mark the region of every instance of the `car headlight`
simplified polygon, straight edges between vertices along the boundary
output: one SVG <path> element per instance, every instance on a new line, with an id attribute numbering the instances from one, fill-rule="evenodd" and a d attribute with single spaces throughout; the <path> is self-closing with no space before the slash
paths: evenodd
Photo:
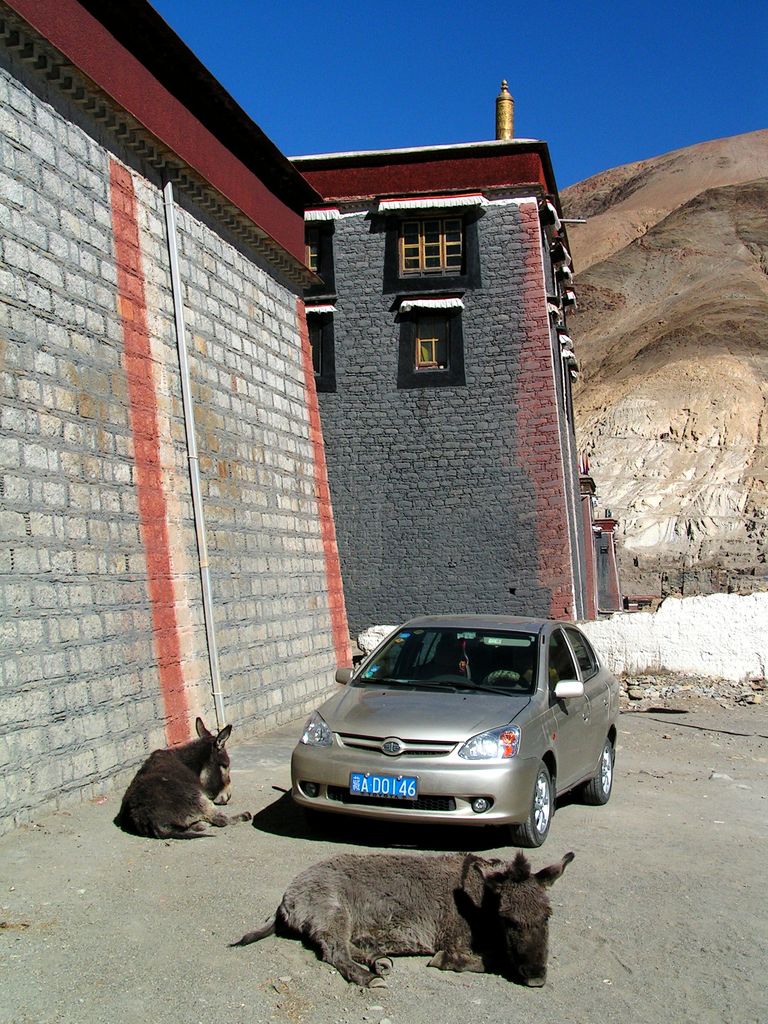
<path id="1" fill-rule="evenodd" d="M 460 757 L 472 760 L 501 760 L 513 757 L 517 754 L 520 746 L 521 731 L 518 726 L 509 725 L 476 735 L 465 742 L 458 751 Z"/>
<path id="2" fill-rule="evenodd" d="M 317 712 L 313 712 L 306 721 L 303 733 L 299 742 L 306 745 L 313 746 L 330 746 L 332 743 L 332 733 L 329 727 L 322 717 Z"/>

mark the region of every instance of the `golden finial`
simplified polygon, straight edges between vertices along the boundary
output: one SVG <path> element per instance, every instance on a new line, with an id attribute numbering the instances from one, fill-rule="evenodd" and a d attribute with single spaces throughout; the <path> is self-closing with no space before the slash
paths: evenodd
<path id="1" fill-rule="evenodd" d="M 507 140 L 513 138 L 514 99 L 509 93 L 507 80 L 502 80 L 501 85 L 501 90 L 496 99 L 496 140 Z"/>

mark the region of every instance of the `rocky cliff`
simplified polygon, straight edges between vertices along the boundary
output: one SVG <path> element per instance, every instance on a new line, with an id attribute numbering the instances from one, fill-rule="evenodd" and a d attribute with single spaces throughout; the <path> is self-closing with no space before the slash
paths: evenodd
<path id="1" fill-rule="evenodd" d="M 625 594 L 706 593 L 721 590 L 744 592 L 768 589 L 768 146 L 768 130 L 699 145 L 603 173 L 565 190 L 561 197 L 566 218 L 587 217 L 585 225 L 568 225 L 579 307 L 568 327 L 576 343 L 582 371 L 574 395 L 580 449 L 587 452 L 602 504 L 619 520 L 620 566 Z"/>

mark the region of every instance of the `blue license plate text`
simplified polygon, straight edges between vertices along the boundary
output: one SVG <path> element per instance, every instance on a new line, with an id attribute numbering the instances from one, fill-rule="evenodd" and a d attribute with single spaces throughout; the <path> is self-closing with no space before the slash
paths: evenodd
<path id="1" fill-rule="evenodd" d="M 395 776 L 356 772 L 352 772 L 350 776 L 350 793 L 354 795 L 362 795 L 396 799 L 417 799 L 417 778 L 410 776 Z"/>

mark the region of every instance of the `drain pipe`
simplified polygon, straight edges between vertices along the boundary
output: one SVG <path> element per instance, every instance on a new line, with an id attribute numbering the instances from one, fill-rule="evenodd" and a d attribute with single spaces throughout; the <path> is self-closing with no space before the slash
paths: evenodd
<path id="1" fill-rule="evenodd" d="M 200 475 L 194 424 L 194 411 L 192 398 L 178 258 L 175 204 L 172 180 L 167 180 L 163 187 L 164 210 L 169 254 L 176 338 L 180 370 L 182 398 L 193 506 L 193 511 L 199 558 L 204 619 L 206 634 L 214 704 L 217 726 L 220 731 L 225 724 L 218 655 L 213 612 L 213 602 L 200 480 Z"/>

